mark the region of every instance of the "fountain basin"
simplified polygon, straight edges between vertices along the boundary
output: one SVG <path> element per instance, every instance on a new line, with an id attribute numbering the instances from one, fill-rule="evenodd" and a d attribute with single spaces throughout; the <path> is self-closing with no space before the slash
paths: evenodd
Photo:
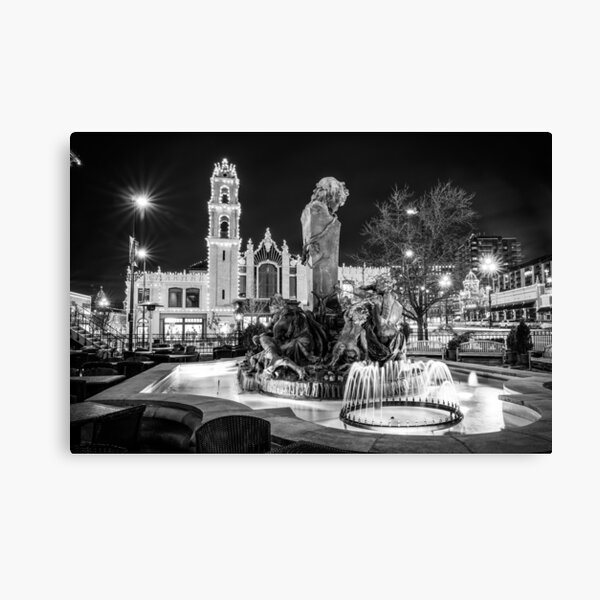
<path id="1" fill-rule="evenodd" d="M 375 405 L 370 413 L 363 408 L 352 409 L 344 405 L 340 413 L 340 420 L 347 424 L 366 429 L 393 428 L 418 428 L 429 427 L 435 429 L 440 429 L 453 426 L 462 420 L 463 415 L 458 404 L 450 402 L 424 398 L 415 398 L 403 400 L 385 400 Z"/>
<path id="2" fill-rule="evenodd" d="M 342 380 L 334 381 L 289 381 L 289 380 L 266 377 L 261 373 L 251 374 L 241 368 L 238 370 L 238 380 L 243 391 L 254 392 L 259 391 L 267 395 L 298 400 L 339 400 L 343 398 L 343 393 L 344 385 Z"/>
<path id="3" fill-rule="evenodd" d="M 145 398 L 159 399 L 167 405 L 171 402 L 179 406 L 184 400 L 201 409 L 208 418 L 242 411 L 270 420 L 273 440 L 280 445 L 302 440 L 311 441 L 344 450 L 357 452 L 415 454 L 424 453 L 548 453 L 552 451 L 552 392 L 541 385 L 550 379 L 549 375 L 496 369 L 492 374 L 489 368 L 470 365 L 450 366 L 465 417 L 459 424 L 440 430 L 421 431 L 417 428 L 403 428 L 372 431 L 343 424 L 339 419 L 342 401 L 296 400 L 272 397 L 256 392 L 241 392 L 237 377 L 237 361 L 229 358 L 216 361 L 176 365 L 169 363 L 160 364 L 94 397 L 93 401 L 106 403 L 127 401 L 144 403 Z M 507 396 L 501 387 L 522 381 L 523 393 Z M 471 370 L 477 370 L 480 386 L 475 390 L 467 385 L 467 376 Z"/>

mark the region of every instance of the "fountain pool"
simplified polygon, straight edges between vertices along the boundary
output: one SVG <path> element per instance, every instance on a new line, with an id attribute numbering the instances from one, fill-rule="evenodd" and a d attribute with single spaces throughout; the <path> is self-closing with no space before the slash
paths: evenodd
<path id="1" fill-rule="evenodd" d="M 237 360 L 222 360 L 216 362 L 181 364 L 166 377 L 141 390 L 142 393 L 187 393 L 236 401 L 253 409 L 263 409 L 289 407 L 298 418 L 330 428 L 365 432 L 365 427 L 355 427 L 339 420 L 343 401 L 337 400 L 324 401 L 296 400 L 267 396 L 257 392 L 241 392 L 237 378 Z M 488 433 L 527 426 L 540 418 L 538 413 L 528 408 L 498 399 L 503 392 L 502 382 L 479 376 L 477 385 L 467 385 L 468 375 L 453 372 L 456 394 L 463 417 L 461 421 L 444 427 L 426 426 L 421 427 L 375 428 L 380 433 L 391 435 L 424 435 L 473 434 Z M 436 418 L 431 408 L 396 407 L 395 418 L 407 420 L 429 419 Z"/>

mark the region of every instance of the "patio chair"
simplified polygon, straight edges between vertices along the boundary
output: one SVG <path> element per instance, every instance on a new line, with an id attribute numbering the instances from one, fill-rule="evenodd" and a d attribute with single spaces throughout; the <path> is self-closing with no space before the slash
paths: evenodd
<path id="1" fill-rule="evenodd" d="M 216 418 L 202 425 L 196 432 L 196 452 L 201 453 L 269 453 L 271 446 L 271 427 L 269 421 L 260 418 L 247 415 L 229 415 Z"/>
<path id="2" fill-rule="evenodd" d="M 119 412 L 108 415 L 94 422 L 91 444 L 105 444 L 118 447 L 123 448 L 128 452 L 136 452 L 138 449 L 138 437 L 142 416 L 146 407 L 145 405 L 138 405 Z"/>
<path id="3" fill-rule="evenodd" d="M 83 369 L 96 368 L 112 368 L 112 366 L 106 362 L 100 361 L 88 361 L 83 363 L 81 368 Z"/>
<path id="4" fill-rule="evenodd" d="M 70 389 L 71 403 L 79 402 L 83 402 L 87 397 L 86 386 L 86 382 L 83 380 L 70 380 Z M 75 398 L 75 402 L 73 402 L 73 397 Z"/>
<path id="5" fill-rule="evenodd" d="M 145 366 L 142 362 L 133 360 L 128 360 L 126 361 L 120 362 L 117 366 L 119 374 L 125 375 L 126 378 L 129 378 L 133 376 L 137 375 L 145 370 Z"/>
<path id="6" fill-rule="evenodd" d="M 105 367 L 95 367 L 87 368 L 84 366 L 81 373 L 85 376 L 100 376 L 119 375 L 117 369 Z"/>

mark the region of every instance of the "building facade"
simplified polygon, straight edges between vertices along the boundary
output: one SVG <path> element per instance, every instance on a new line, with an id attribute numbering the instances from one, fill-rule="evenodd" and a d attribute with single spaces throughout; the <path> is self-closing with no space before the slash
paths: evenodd
<path id="1" fill-rule="evenodd" d="M 519 319 L 521 317 L 532 320 L 548 323 L 552 323 L 552 256 L 548 255 L 522 263 L 498 275 L 492 295 L 492 318 L 499 321 Z"/>
<path id="2" fill-rule="evenodd" d="M 210 195 L 207 202 L 208 230 L 206 237 L 207 258 L 179 272 L 164 272 L 159 267 L 154 271 L 137 270 L 134 277 L 134 330 L 137 340 L 158 339 L 168 341 L 180 340 L 189 343 L 211 334 L 227 335 L 234 332 L 240 321 L 245 326 L 252 322 L 269 322 L 269 300 L 277 293 L 308 308 L 310 295 L 308 268 L 301 263 L 299 254 L 291 251 L 285 240 L 277 244 L 268 226 L 262 239 L 256 244 L 249 238 L 243 247 L 241 231 L 242 204 L 240 200 L 240 184 L 235 165 L 224 159 L 215 165 L 210 180 Z M 523 290 L 537 282 L 544 287 L 536 293 L 535 307 L 551 306 L 551 257 L 519 264 L 522 251 L 516 238 L 473 235 L 461 252 L 469 274 L 464 283 L 462 296 L 455 295 L 463 317 L 480 315 L 488 294 L 480 288 L 477 274 L 482 256 L 492 254 L 499 258 L 503 271 L 495 281 L 496 294 L 491 295 L 497 307 L 494 318 L 501 319 L 510 314 L 502 307 L 520 300 L 506 299 L 500 294 L 516 289 Z M 388 275 L 389 267 L 349 266 L 343 264 L 338 269 L 338 283 L 342 295 L 352 298 L 357 288 L 373 283 L 378 277 Z M 453 299 L 438 308 L 440 320 L 457 309 Z M 126 283 L 124 307 L 128 313 L 130 274 L 128 270 Z M 440 275 L 453 273 L 453 265 L 439 265 Z M 156 308 L 151 311 L 143 305 L 153 303 Z"/>
<path id="3" fill-rule="evenodd" d="M 479 234 L 472 234 L 467 241 L 459 251 L 459 261 L 466 272 L 472 271 L 476 274 L 480 274 L 480 264 L 484 256 L 494 256 L 497 260 L 500 271 L 505 271 L 521 263 L 523 259 L 521 245 L 519 241 L 514 237 L 490 236 Z"/>
<path id="4" fill-rule="evenodd" d="M 286 299 L 298 300 L 304 306 L 308 306 L 307 268 L 300 263 L 299 255 L 292 253 L 284 240 L 280 245 L 273 239 L 270 229 L 266 229 L 263 239 L 255 246 L 250 238 L 242 252 L 240 184 L 235 165 L 224 159 L 215 165 L 210 180 L 210 197 L 207 204 L 209 226 L 206 238 L 207 259 L 179 272 L 164 272 L 159 267 L 154 271 L 136 271 L 134 278 L 134 330 L 138 341 L 151 337 L 167 341 L 182 340 L 189 343 L 211 334 L 227 335 L 236 329 L 236 311 L 242 310 L 244 324 L 259 321 L 267 322 L 269 318 L 269 300 L 276 292 Z M 128 312 L 130 274 L 128 270 L 125 288 L 124 309 Z M 149 311 L 143 303 L 154 303 L 157 309 Z"/>

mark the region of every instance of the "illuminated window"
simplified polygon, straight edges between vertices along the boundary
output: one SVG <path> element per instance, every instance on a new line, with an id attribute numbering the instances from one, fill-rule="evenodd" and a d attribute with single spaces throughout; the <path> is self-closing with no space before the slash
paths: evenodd
<path id="1" fill-rule="evenodd" d="M 199 308 L 199 303 L 200 293 L 198 288 L 187 288 L 186 291 L 186 308 Z"/>
<path id="2" fill-rule="evenodd" d="M 258 270 L 258 298 L 271 298 L 277 291 L 277 268 L 274 264 L 268 263 L 263 263 Z"/>
<path id="3" fill-rule="evenodd" d="M 150 300 L 150 289 L 148 288 L 138 288 L 138 303 L 147 302 L 151 301 Z"/>
<path id="4" fill-rule="evenodd" d="M 182 288 L 169 288 L 168 295 L 168 307 L 182 307 Z"/>
<path id="5" fill-rule="evenodd" d="M 229 238 L 229 219 L 226 217 L 222 217 L 220 223 L 220 238 L 225 238 L 223 239 Z"/>
<path id="6" fill-rule="evenodd" d="M 226 204 L 230 203 L 229 202 L 229 190 L 227 187 L 223 187 L 220 191 L 221 197 L 221 203 Z"/>

